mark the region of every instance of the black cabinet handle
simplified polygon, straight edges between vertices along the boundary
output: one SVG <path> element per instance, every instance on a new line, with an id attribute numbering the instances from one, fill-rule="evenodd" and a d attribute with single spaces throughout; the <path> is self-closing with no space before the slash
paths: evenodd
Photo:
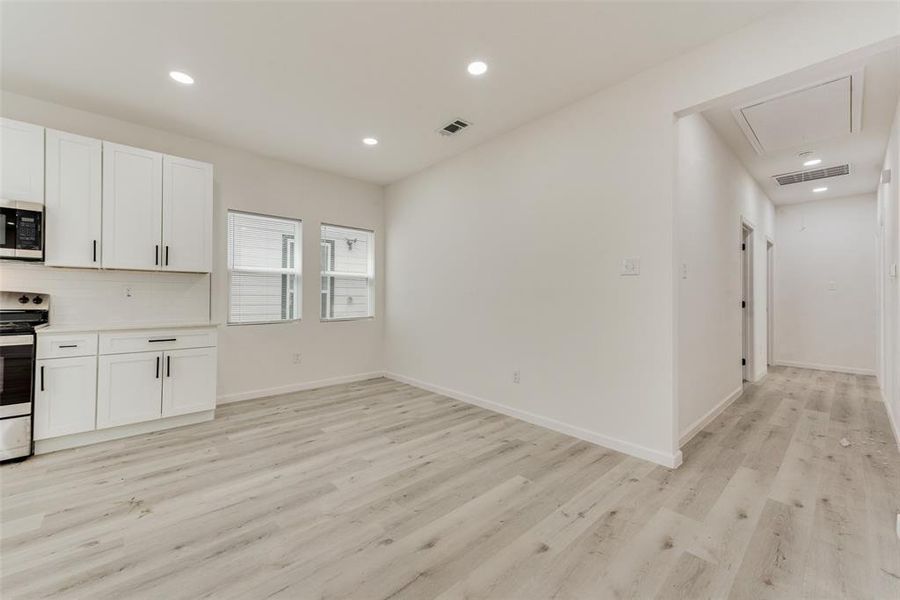
<path id="1" fill-rule="evenodd" d="M 156 358 L 156 376 L 154 376 L 158 379 L 159 378 L 160 358 L 158 355 Z"/>
<path id="2" fill-rule="evenodd" d="M 69 345 L 60 345 L 59 347 L 60 349 L 69 348 L 76 348 L 79 346 L 76 344 L 73 344 Z"/>
<path id="3" fill-rule="evenodd" d="M 97 262 L 97 240 L 93 240 L 93 262 Z"/>
<path id="4" fill-rule="evenodd" d="M 40 387 L 42 392 L 45 391 L 44 375 L 44 371 L 45 367 L 41 365 L 40 372 Z"/>
<path id="5" fill-rule="evenodd" d="M 155 265 L 159 265 L 159 245 L 155 245 Z"/>
<path id="6" fill-rule="evenodd" d="M 166 377 L 171 377 L 170 371 L 171 361 L 171 356 L 167 356 L 166 359 Z"/>
<path id="7" fill-rule="evenodd" d="M 177 338 L 165 338 L 161 339 L 149 339 L 148 341 L 149 343 L 166 342 L 172 342 L 177 341 Z"/>
<path id="8" fill-rule="evenodd" d="M 165 265 L 168 266 L 169 264 L 169 247 L 167 244 L 165 247 Z"/>

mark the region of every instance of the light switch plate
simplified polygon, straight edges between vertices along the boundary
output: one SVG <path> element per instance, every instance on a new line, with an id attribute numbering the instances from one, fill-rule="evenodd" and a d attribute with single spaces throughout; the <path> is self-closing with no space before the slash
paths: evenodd
<path id="1" fill-rule="evenodd" d="M 628 257 L 622 259 L 620 270 L 620 276 L 636 276 L 640 275 L 640 257 Z"/>

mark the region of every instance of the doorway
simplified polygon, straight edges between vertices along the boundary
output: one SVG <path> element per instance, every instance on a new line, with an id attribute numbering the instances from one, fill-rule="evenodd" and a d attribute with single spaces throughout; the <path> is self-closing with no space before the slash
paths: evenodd
<path id="1" fill-rule="evenodd" d="M 753 226 L 742 220 L 741 229 L 741 298 L 742 320 L 742 376 L 744 381 L 752 381 L 753 365 L 753 244 Z"/>

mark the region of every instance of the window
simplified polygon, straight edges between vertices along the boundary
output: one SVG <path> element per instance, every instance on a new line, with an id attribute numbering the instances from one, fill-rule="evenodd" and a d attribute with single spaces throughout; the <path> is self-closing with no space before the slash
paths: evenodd
<path id="1" fill-rule="evenodd" d="M 267 323 L 300 319 L 301 247 L 301 222 L 297 220 L 228 211 L 228 267 L 230 282 L 229 324 Z"/>
<path id="2" fill-rule="evenodd" d="M 371 231 L 323 224 L 321 228 L 321 285 L 320 289 L 321 303 L 321 319 L 326 320 L 334 320 L 373 317 L 374 313 L 373 295 L 374 263 L 374 233 Z"/>

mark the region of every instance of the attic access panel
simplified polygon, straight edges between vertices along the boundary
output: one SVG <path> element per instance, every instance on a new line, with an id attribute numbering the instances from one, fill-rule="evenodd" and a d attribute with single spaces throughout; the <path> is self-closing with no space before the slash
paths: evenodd
<path id="1" fill-rule="evenodd" d="M 769 154 L 781 151 L 808 148 L 818 142 L 837 138 L 859 130 L 862 86 L 862 72 L 831 80 L 812 86 L 738 107 L 733 110 L 734 115 L 746 136 L 758 154 Z"/>

